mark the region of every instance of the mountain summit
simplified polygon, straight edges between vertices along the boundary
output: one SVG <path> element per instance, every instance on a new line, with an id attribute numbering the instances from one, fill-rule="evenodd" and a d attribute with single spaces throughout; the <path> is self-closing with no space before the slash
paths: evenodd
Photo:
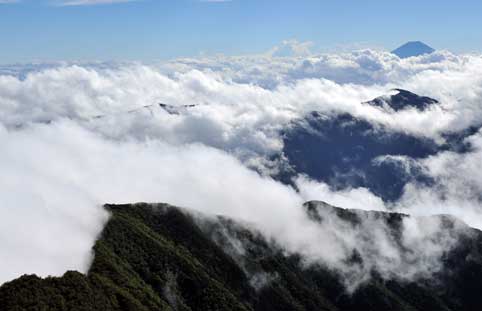
<path id="1" fill-rule="evenodd" d="M 435 50 L 429 46 L 422 42 L 418 41 L 411 41 L 413 42 L 408 42 L 396 49 L 391 52 L 401 58 L 405 58 L 427 54 L 433 53 Z"/>

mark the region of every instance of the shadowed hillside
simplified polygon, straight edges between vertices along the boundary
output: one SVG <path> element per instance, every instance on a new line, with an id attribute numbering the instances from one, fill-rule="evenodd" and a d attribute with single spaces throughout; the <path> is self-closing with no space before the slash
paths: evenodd
<path id="1" fill-rule="evenodd" d="M 370 122 L 347 113 L 333 116 L 314 111 L 294 122 L 292 126 L 283 131 L 283 146 L 282 158 L 286 160 L 289 168 L 274 177 L 286 184 L 293 184 L 292 178 L 304 174 L 312 179 L 326 183 L 334 190 L 364 187 L 385 201 L 395 202 L 403 195 L 405 184 L 414 182 L 432 187 L 433 181 L 416 161 L 450 150 L 460 153 L 468 152 L 472 149 L 466 138 L 477 132 L 480 127 L 476 126 L 457 132 L 442 133 L 443 143 L 437 142 L 432 138 L 421 137 L 402 131 L 396 131 L 380 124 Z M 439 104 L 437 100 L 424 96 L 420 96 L 405 90 L 397 89 L 396 94 L 377 98 L 363 104 L 379 107 L 386 110 L 399 111 L 409 109 L 423 111 Z"/>

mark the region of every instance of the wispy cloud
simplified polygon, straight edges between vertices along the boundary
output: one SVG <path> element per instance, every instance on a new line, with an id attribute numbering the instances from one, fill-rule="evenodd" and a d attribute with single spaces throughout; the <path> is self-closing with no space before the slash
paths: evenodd
<path id="1" fill-rule="evenodd" d="M 88 6 L 97 5 L 112 4 L 123 3 L 140 1 L 138 0 L 64 0 L 54 4 L 57 6 Z"/>

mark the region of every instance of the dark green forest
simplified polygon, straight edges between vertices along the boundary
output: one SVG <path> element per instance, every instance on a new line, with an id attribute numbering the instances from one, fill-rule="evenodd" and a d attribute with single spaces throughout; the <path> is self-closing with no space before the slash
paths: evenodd
<path id="1" fill-rule="evenodd" d="M 420 310 L 482 310 L 482 236 L 479 231 L 471 229 L 470 233 L 462 237 L 459 245 L 444 258 L 444 271 L 430 280 L 421 280 L 416 282 L 386 281 L 374 273 L 371 281 L 362 285 L 353 295 L 347 293 L 338 275 L 322 266 L 303 267 L 298 256 L 288 255 L 272 241 L 268 241 L 255 232 L 231 220 L 222 217 L 201 219 L 182 209 L 163 204 L 136 204 L 132 205 L 106 205 L 112 216 L 94 246 L 95 257 L 87 275 L 72 271 L 59 278 L 52 277 L 44 279 L 31 275 L 25 275 L 0 287 L 0 311 L 19 310 L 45 311 L 56 310 L 82 311 L 93 310 L 268 310 Z M 242 259 L 229 252 L 229 242 L 221 232 L 225 232 L 243 242 L 246 254 Z M 380 213 L 395 232 L 403 215 Z M 334 208 L 341 218 L 356 225 L 357 215 L 347 210 Z M 310 214 L 317 207 L 308 205 L 304 206 Z"/>

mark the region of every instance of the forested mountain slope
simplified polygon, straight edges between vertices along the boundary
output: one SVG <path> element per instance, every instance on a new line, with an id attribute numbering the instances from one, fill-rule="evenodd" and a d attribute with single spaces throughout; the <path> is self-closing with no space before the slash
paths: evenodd
<path id="1" fill-rule="evenodd" d="M 256 310 L 475 310 L 479 310 L 482 305 L 482 235 L 479 231 L 467 228 L 467 233 L 461 236 L 459 245 L 444 257 L 444 270 L 430 279 L 407 282 L 382 279 L 374 270 L 372 280 L 362 285 L 352 294 L 348 294 L 338 274 L 320 265 L 303 266 L 301 257 L 288 254 L 273 242 L 267 240 L 247 226 L 222 217 L 206 217 L 164 204 L 137 204 L 133 205 L 105 205 L 112 215 L 94 247 L 94 259 L 88 275 L 68 271 L 63 277 L 42 279 L 35 276 L 24 276 L 0 287 L 0 310 Z M 367 215 L 375 216 L 388 224 L 395 238 L 401 221 L 407 215 L 345 210 L 317 202 L 309 202 L 302 207 L 311 218 L 323 225 L 323 210 L 328 211 L 351 226 L 356 226 L 358 221 Z M 451 230 L 454 220 L 446 217 L 447 230 Z M 234 246 L 243 248 L 243 252 L 232 252 Z"/>

